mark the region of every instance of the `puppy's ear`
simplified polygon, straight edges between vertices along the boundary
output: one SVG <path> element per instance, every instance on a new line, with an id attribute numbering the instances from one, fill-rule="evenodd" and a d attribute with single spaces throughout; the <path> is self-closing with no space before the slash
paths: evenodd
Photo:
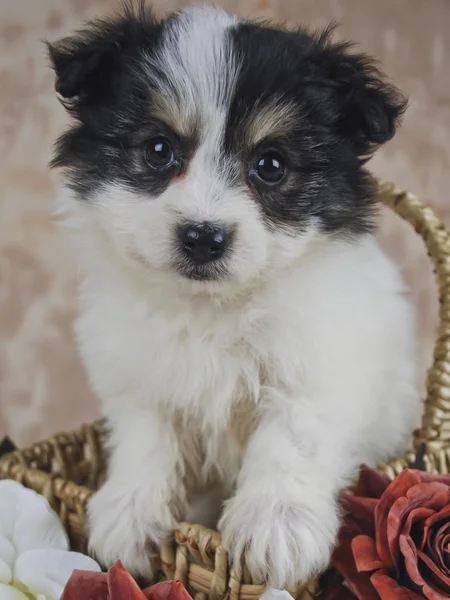
<path id="1" fill-rule="evenodd" d="M 112 78 L 120 62 L 122 30 L 119 24 L 97 22 L 90 25 L 83 31 L 52 44 L 48 44 L 49 55 L 56 75 L 55 90 L 66 100 L 83 102 L 92 100 L 96 95 L 109 87 Z"/>
<path id="2" fill-rule="evenodd" d="M 148 8 L 143 1 L 136 9 L 128 6 L 122 16 L 109 20 L 97 20 L 90 23 L 82 30 L 53 44 L 47 44 L 50 59 L 56 75 L 55 89 L 62 96 L 64 105 L 73 109 L 83 105 L 96 104 L 114 92 L 113 82 L 119 78 L 143 51 L 149 51 L 154 44 L 162 24 L 156 21 Z"/>
<path id="3" fill-rule="evenodd" d="M 388 83 L 371 58 L 363 54 L 354 54 L 350 52 L 351 45 L 347 43 L 333 44 L 328 41 L 329 31 L 322 36 L 323 48 L 322 63 L 325 68 L 326 76 L 335 92 L 336 124 L 340 133 L 351 141 L 357 154 L 361 156 L 369 154 L 374 151 L 377 147 L 391 139 L 394 135 L 399 121 L 407 106 L 407 100 L 397 88 Z"/>

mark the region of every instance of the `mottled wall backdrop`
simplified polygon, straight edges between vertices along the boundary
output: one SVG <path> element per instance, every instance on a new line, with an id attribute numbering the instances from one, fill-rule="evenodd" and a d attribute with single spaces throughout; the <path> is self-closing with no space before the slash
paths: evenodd
<path id="1" fill-rule="evenodd" d="M 65 240 L 52 215 L 60 189 L 57 174 L 48 172 L 52 141 L 64 127 L 65 115 L 54 96 L 52 74 L 48 68 L 42 41 L 65 35 L 90 17 L 107 13 L 118 5 L 114 0 L 0 0 L 0 436 L 7 432 L 21 445 L 63 429 L 71 428 L 95 416 L 96 408 L 77 358 L 71 328 L 74 306 L 74 269 L 65 247 Z M 242 15 L 323 27 L 333 18 L 342 24 L 335 35 L 356 40 L 362 49 L 377 56 L 391 76 L 410 97 L 410 106 L 401 132 L 372 162 L 372 169 L 382 177 L 392 179 L 426 200 L 450 223 L 450 1 L 443 0 L 222 0 L 225 7 Z M 422 367 L 424 371 L 430 359 L 436 315 L 436 302 L 431 273 L 419 239 L 395 217 L 383 214 L 381 236 L 386 247 L 404 267 L 420 311 L 422 330 Z M 179 8 L 186 2 L 174 0 L 156 0 L 153 5 L 159 14 Z"/>

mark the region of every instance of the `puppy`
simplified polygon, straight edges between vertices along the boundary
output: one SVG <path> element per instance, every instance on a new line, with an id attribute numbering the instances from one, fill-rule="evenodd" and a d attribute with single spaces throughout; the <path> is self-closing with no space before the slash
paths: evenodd
<path id="1" fill-rule="evenodd" d="M 252 576 L 280 588 L 303 582 L 327 566 L 339 526 L 338 494 L 364 462 L 372 464 L 403 452 L 419 408 L 414 316 L 396 267 L 382 254 L 373 237 L 375 211 L 374 183 L 363 165 L 372 152 L 393 136 L 406 101 L 385 81 L 368 57 L 349 52 L 348 45 L 331 43 L 328 32 L 315 35 L 243 21 L 218 9 L 205 7 L 185 9 L 165 20 L 156 20 L 145 7 L 108 21 L 96 21 L 81 32 L 49 47 L 56 76 L 56 89 L 74 121 L 58 141 L 53 165 L 65 168 L 68 193 L 63 203 L 80 269 L 79 312 L 76 329 L 81 356 L 111 429 L 108 478 L 89 505 L 90 549 L 107 566 L 119 558 L 133 574 L 151 577 L 151 551 L 169 539 L 179 520 L 215 520 L 214 510 L 221 511 L 218 525 L 234 566 L 244 555 Z"/>

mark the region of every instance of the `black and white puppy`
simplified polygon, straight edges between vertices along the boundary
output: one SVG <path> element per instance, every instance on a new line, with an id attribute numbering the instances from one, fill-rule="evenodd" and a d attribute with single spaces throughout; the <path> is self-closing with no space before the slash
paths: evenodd
<path id="1" fill-rule="evenodd" d="M 84 31 L 49 47 L 57 79 L 56 88 L 74 121 L 58 141 L 54 164 L 66 169 L 68 194 L 61 203 L 74 238 L 81 279 L 77 334 L 81 355 L 111 428 L 108 480 L 89 505 L 90 549 L 107 565 L 119 558 L 134 574 L 151 576 L 149 549 L 167 540 L 180 519 L 204 520 L 221 510 L 218 526 L 235 565 L 244 553 L 252 575 L 280 588 L 304 581 L 327 566 L 339 526 L 337 495 L 363 461 L 371 464 L 402 452 L 419 408 L 413 313 L 398 272 L 373 240 L 374 183 L 362 166 L 369 155 L 392 136 L 406 102 L 382 77 L 369 59 L 329 40 L 329 34 L 314 35 L 246 22 L 217 8 L 190 8 L 159 22 L 144 8 L 112 20 L 92 22 Z"/>

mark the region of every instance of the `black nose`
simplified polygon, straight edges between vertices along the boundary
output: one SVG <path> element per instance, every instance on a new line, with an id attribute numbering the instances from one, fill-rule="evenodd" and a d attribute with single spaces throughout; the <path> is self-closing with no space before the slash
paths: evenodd
<path id="1" fill-rule="evenodd" d="M 223 256 L 229 244 L 230 236 L 224 227 L 209 223 L 188 223 L 179 227 L 178 234 L 179 239 L 183 253 L 196 263 L 201 264 L 218 259 Z"/>

